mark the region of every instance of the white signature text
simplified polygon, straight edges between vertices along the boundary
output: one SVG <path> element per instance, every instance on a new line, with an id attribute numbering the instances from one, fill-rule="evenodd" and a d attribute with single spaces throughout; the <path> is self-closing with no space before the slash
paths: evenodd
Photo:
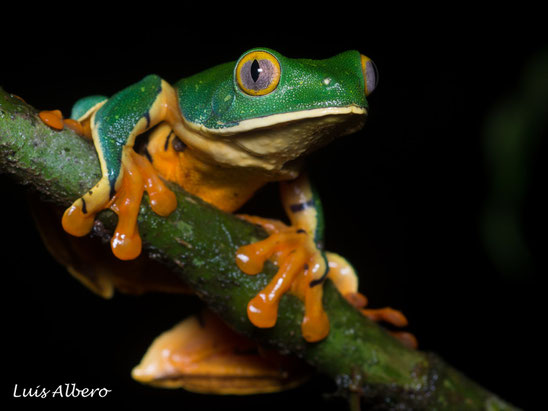
<path id="1" fill-rule="evenodd" d="M 78 388 L 75 383 L 65 383 L 53 388 L 48 389 L 39 385 L 32 388 L 19 387 L 18 384 L 15 384 L 13 394 L 13 398 L 93 398 L 91 397 L 100 398 L 105 398 L 112 390 L 105 388 Z"/>

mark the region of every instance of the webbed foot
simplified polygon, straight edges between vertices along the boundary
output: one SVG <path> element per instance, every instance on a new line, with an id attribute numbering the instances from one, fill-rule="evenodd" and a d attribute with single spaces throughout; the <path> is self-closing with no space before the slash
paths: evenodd
<path id="1" fill-rule="evenodd" d="M 139 364 L 132 372 L 133 378 L 142 383 L 171 388 L 180 387 L 193 392 L 217 394 L 234 394 L 241 395 L 276 392 L 294 387 L 305 381 L 311 373 L 311 368 L 296 358 L 282 355 L 274 351 L 266 350 L 255 342 L 235 333 L 211 312 L 205 311 L 199 316 L 191 316 L 156 338 Z"/>
<path id="2" fill-rule="evenodd" d="M 245 215 L 240 217 L 265 229 L 271 235 L 265 240 L 241 247 L 237 252 L 236 263 L 242 271 L 251 275 L 261 272 L 265 261 L 271 257 L 279 268 L 273 280 L 248 304 L 248 317 L 253 324 L 259 327 L 271 327 L 275 325 L 279 300 L 285 292 L 291 291 L 305 301 L 305 315 L 302 325 L 303 337 L 310 342 L 319 341 L 327 336 L 329 329 L 329 322 L 322 305 L 322 292 L 321 275 L 318 279 L 319 269 L 323 270 L 325 258 L 329 268 L 327 276 L 349 303 L 372 321 L 386 323 L 394 327 L 400 328 L 408 326 L 408 321 L 404 314 L 398 310 L 388 307 L 376 309 L 366 308 L 368 301 L 366 297 L 358 291 L 358 278 L 353 268 L 348 261 L 339 255 L 331 252 L 321 253 L 307 235 L 301 230 L 286 225 L 280 221 Z M 417 340 L 413 334 L 403 331 L 388 331 L 395 337 L 408 347 L 417 348 Z"/>
<path id="3" fill-rule="evenodd" d="M 273 327 L 276 323 L 280 298 L 290 290 L 305 302 L 305 314 L 301 325 L 303 337 L 310 342 L 319 341 L 326 337 L 329 332 L 329 321 L 322 305 L 322 296 L 323 292 L 322 281 L 327 273 L 327 262 L 323 253 L 317 248 L 309 234 L 304 230 L 297 227 L 278 225 L 270 220 L 264 220 L 257 218 L 253 218 L 254 222 L 264 225 L 268 231 L 268 224 L 275 224 L 269 228 L 273 231 L 269 237 L 262 241 L 241 247 L 237 252 L 236 262 L 240 269 L 247 274 L 253 275 L 262 271 L 263 266 L 267 259 L 274 257 L 275 261 L 279 268 L 276 274 L 269 284 L 248 303 L 247 311 L 248 317 L 253 324 L 261 328 Z"/>
<path id="4" fill-rule="evenodd" d="M 141 253 L 141 239 L 138 231 L 137 220 L 139 210 L 144 190 L 148 193 L 151 207 L 158 215 L 167 216 L 176 208 L 176 199 L 174 193 L 168 189 L 156 173 L 147 159 L 128 148 L 124 152 L 124 157 L 119 186 L 115 192 L 111 194 L 111 185 L 107 178 L 103 177 L 95 187 L 75 202 L 65 212 L 62 220 L 63 228 L 69 233 L 76 236 L 86 235 L 92 228 L 96 213 L 108 208 L 114 211 L 118 216 L 118 223 L 111 241 L 112 252 L 119 258 L 123 260 L 135 259 Z"/>
<path id="5" fill-rule="evenodd" d="M 67 127 L 75 132 L 79 135 L 83 137 L 91 138 L 91 131 L 89 126 L 89 122 L 83 123 L 73 119 L 65 119 L 62 114 L 60 110 L 45 110 L 38 113 L 39 117 L 42 121 L 44 123 L 54 130 L 62 130 Z"/>

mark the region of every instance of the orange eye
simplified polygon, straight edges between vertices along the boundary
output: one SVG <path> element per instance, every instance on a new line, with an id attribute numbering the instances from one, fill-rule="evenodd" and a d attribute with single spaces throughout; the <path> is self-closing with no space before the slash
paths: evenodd
<path id="1" fill-rule="evenodd" d="M 361 63 L 365 84 L 365 92 L 366 96 L 372 93 L 376 87 L 378 82 L 378 72 L 376 66 L 371 59 L 364 55 L 361 55 Z"/>
<path id="2" fill-rule="evenodd" d="M 265 95 L 273 91 L 277 86 L 279 82 L 281 73 L 280 65 L 277 59 L 270 53 L 263 51 L 252 51 L 241 58 L 236 67 L 236 78 L 238 85 L 243 92 L 249 95 L 256 96 L 260 96 Z"/>

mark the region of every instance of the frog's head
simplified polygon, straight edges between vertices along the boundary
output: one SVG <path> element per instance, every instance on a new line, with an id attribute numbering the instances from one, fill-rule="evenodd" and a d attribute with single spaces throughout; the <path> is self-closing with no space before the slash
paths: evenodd
<path id="1" fill-rule="evenodd" d="M 224 64 L 183 80 L 178 85 L 181 108 L 189 133 L 188 143 L 205 152 L 217 162 L 232 165 L 257 167 L 283 177 L 291 176 L 294 160 L 339 136 L 354 132 L 363 126 L 367 113 L 367 96 L 375 88 L 377 77 L 375 66 L 370 59 L 356 51 L 348 51 L 325 60 L 290 59 L 270 49 L 261 48 L 247 51 L 236 62 Z"/>

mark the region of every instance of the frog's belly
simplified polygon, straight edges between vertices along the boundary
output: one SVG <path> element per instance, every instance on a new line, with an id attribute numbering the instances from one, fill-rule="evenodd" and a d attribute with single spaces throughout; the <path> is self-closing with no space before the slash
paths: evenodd
<path id="1" fill-rule="evenodd" d="M 299 169 L 294 167 L 295 161 L 337 137 L 351 133 L 362 127 L 367 113 L 365 109 L 355 106 L 347 107 L 325 108 L 276 115 L 243 121 L 235 126 L 218 129 L 208 129 L 201 125 L 183 121 L 173 125 L 175 133 L 187 144 L 196 150 L 196 156 L 201 157 L 203 161 L 220 165 L 253 169 L 253 172 L 262 172 L 271 180 L 296 179 Z"/>
<path id="2" fill-rule="evenodd" d="M 147 150 L 153 165 L 162 178 L 176 183 L 188 192 L 225 211 L 232 212 L 239 208 L 252 197 L 256 190 L 274 178 L 253 167 L 240 167 L 216 163 L 209 158 L 204 160 L 204 156 L 199 154 L 195 148 L 186 146 L 182 141 L 178 141 L 169 124 L 165 123 L 158 126 L 150 135 Z"/>

